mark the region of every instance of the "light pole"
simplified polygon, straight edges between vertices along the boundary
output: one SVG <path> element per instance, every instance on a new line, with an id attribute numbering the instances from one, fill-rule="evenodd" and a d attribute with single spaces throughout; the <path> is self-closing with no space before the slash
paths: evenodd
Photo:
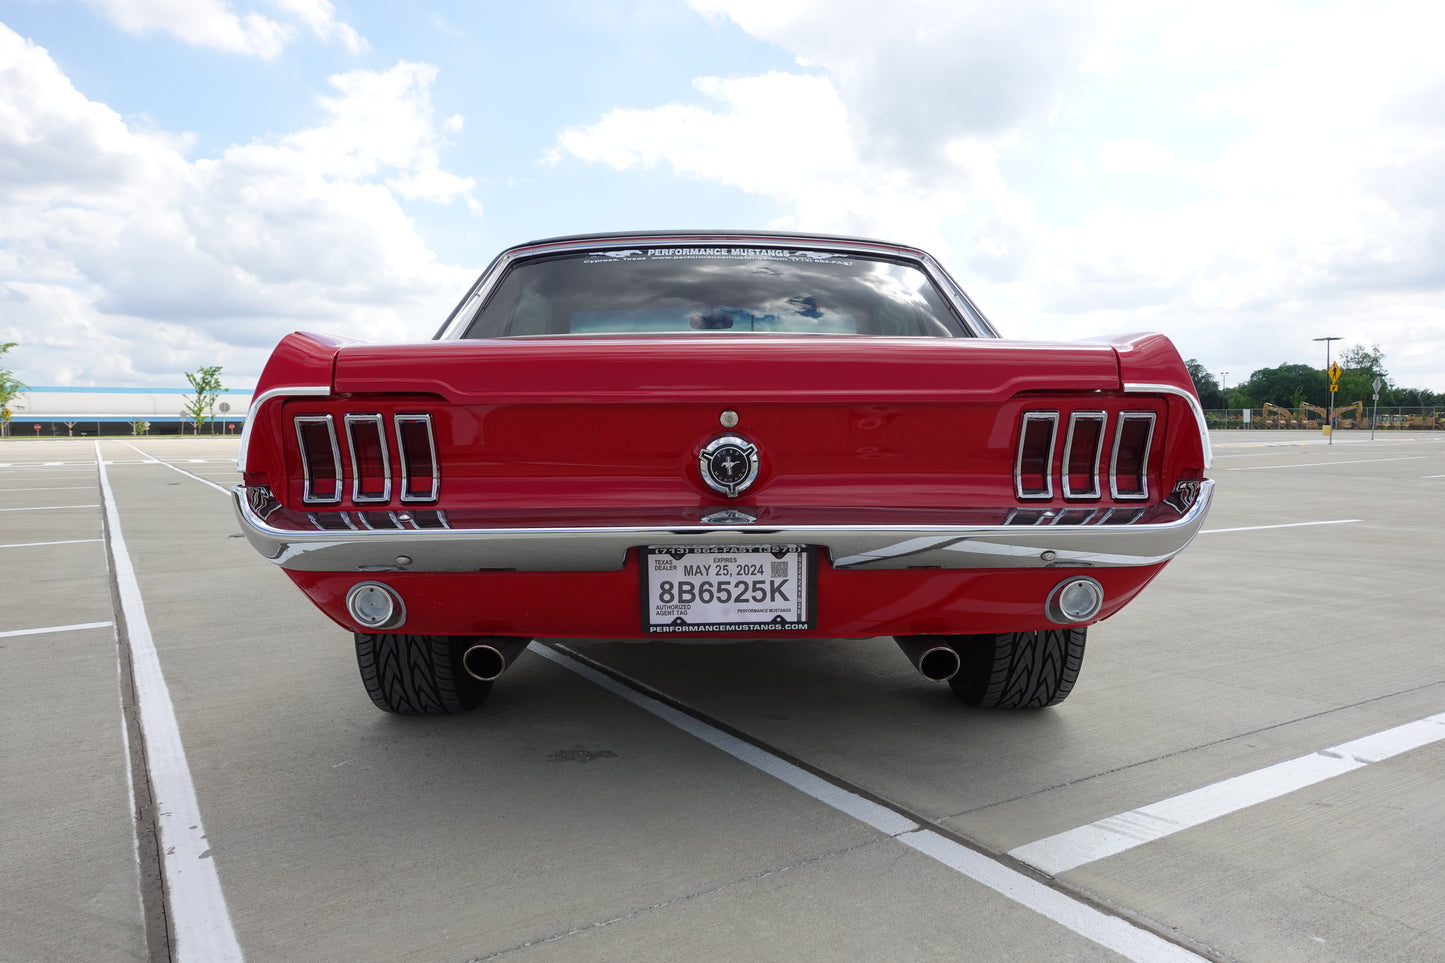
<path id="1" fill-rule="evenodd" d="M 1332 382 L 1329 397 L 1328 433 L 1330 446 L 1333 444 L 1333 414 L 1335 390 Z M 1314 338 L 1316 342 L 1322 341 L 1326 343 L 1327 358 L 1326 367 L 1327 378 L 1331 366 L 1330 357 L 1331 342 L 1342 338 L 1334 336 Z"/>
<path id="2" fill-rule="evenodd" d="M 1224 404 L 1224 427 L 1228 429 L 1229 411 L 1227 393 L 1227 381 L 1228 371 L 1221 371 L 1221 393 Z"/>

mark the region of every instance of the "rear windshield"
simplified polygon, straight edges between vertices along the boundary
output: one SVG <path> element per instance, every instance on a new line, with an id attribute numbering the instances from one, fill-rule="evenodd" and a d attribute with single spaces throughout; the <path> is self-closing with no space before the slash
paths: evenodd
<path id="1" fill-rule="evenodd" d="M 511 266 L 464 333 L 465 338 L 479 339 L 517 336 L 694 333 L 724 335 L 736 333 L 952 337 L 969 335 L 927 275 L 913 264 L 852 254 L 796 249 L 695 247 L 644 247 L 535 258 Z"/>

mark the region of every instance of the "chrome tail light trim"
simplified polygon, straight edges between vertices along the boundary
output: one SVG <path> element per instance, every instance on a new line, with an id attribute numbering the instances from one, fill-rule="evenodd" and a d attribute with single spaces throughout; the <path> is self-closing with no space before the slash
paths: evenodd
<path id="1" fill-rule="evenodd" d="M 303 476 L 303 501 L 308 504 L 335 504 L 341 502 L 343 486 L 341 460 L 333 416 L 327 415 L 316 415 L 298 416 L 293 420 L 300 453 Z M 330 466 L 320 463 L 313 464 L 313 456 L 329 453 Z M 324 442 L 319 452 L 312 444 L 319 440 Z M 324 431 L 325 436 L 322 440 L 314 437 L 319 431 Z M 308 435 L 313 437 L 309 442 Z"/>
<path id="2" fill-rule="evenodd" d="M 395 414 L 394 422 L 402 474 L 400 500 L 404 503 L 423 503 L 436 501 L 439 492 L 440 476 L 431 414 Z M 418 470 L 424 466 L 426 470 L 425 474 Z M 419 490 L 415 485 L 419 482 L 423 484 Z"/>
<path id="3" fill-rule="evenodd" d="M 1073 411 L 1070 416 L 1063 452 L 1062 475 L 1063 496 L 1067 499 L 1097 499 L 1101 497 L 1100 466 L 1108 417 L 1105 411 Z M 1074 483 L 1076 479 L 1082 482 L 1077 488 Z M 1084 437 L 1080 437 L 1082 425 Z"/>
<path id="4" fill-rule="evenodd" d="M 1126 393 L 1137 394 L 1162 394 L 1178 397 L 1188 405 L 1195 420 L 1203 455 L 1203 467 L 1207 469 L 1212 467 L 1212 449 L 1206 420 L 1201 406 L 1193 391 L 1173 385 L 1146 383 L 1125 383 L 1122 388 Z"/>
<path id="5" fill-rule="evenodd" d="M 392 478 L 387 436 L 383 416 L 378 414 L 348 413 L 344 418 L 350 454 L 352 472 L 352 501 L 358 504 L 387 503 L 391 499 Z M 368 471 L 359 454 L 365 446 L 374 446 L 379 463 L 379 477 L 373 472 Z"/>
<path id="6" fill-rule="evenodd" d="M 1156 416 L 1153 411 L 1128 411 L 1120 414 L 1115 434 L 1109 474 L 1111 495 L 1117 500 L 1147 500 L 1149 496 L 1148 487 L 1149 459 L 1152 447 Z M 1137 457 L 1137 464 L 1133 465 L 1126 462 L 1124 467 L 1127 477 L 1120 478 L 1120 454 L 1131 460 Z"/>
<path id="7" fill-rule="evenodd" d="M 1020 500 L 1049 500 L 1053 498 L 1053 466 L 1060 414 L 1056 411 L 1030 411 L 1023 414 L 1018 440 L 1014 470 L 1015 493 Z M 1047 442 L 1043 444 L 1042 437 L 1046 430 Z M 1041 465 L 1033 464 L 1041 459 Z"/>

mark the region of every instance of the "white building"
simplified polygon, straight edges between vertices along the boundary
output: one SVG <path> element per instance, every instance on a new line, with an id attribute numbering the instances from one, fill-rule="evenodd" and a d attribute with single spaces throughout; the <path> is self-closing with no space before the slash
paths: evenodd
<path id="1" fill-rule="evenodd" d="M 10 435 L 17 436 L 32 434 L 48 437 L 59 436 L 130 435 L 139 433 L 166 434 L 191 433 L 195 431 L 194 419 L 185 410 L 185 399 L 196 394 L 189 388 L 58 387 L 37 386 L 29 389 L 11 404 Z M 252 399 L 250 389 L 231 389 L 221 392 L 202 429 L 202 433 L 239 434 Z"/>

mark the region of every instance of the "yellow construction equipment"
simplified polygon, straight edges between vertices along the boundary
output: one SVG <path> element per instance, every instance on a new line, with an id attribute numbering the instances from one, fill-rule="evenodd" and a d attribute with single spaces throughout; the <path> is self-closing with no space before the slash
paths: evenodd
<path id="1" fill-rule="evenodd" d="M 1262 418 L 1269 428 L 1289 428 L 1298 427 L 1298 421 L 1294 413 L 1288 408 L 1264 402 L 1262 406 Z"/>
<path id="2" fill-rule="evenodd" d="M 1340 428 L 1350 429 L 1360 427 L 1365 417 L 1364 412 L 1364 402 L 1361 400 L 1354 403 L 1335 409 L 1335 417 Z"/>

